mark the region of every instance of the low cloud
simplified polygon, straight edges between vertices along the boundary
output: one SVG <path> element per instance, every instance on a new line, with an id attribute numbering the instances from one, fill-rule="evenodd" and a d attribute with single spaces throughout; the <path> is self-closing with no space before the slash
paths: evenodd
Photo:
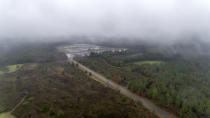
<path id="1" fill-rule="evenodd" d="M 170 41 L 171 40 L 176 40 L 185 37 L 198 37 L 199 39 L 208 41 L 210 36 L 210 2 L 206 0 L 17 0 L 0 0 L 0 39 L 11 38 L 32 38 L 61 37 L 66 37 L 74 35 L 97 36 L 120 37 L 128 37 L 140 39 L 161 41 L 164 40 Z"/>

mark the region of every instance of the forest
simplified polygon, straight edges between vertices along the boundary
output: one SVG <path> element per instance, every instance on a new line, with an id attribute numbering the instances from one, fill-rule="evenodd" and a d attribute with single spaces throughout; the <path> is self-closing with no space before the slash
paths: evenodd
<path id="1" fill-rule="evenodd" d="M 178 54 L 171 55 L 150 51 L 151 47 L 143 47 L 139 46 L 138 48 L 129 48 L 129 50 L 124 52 L 107 52 L 100 54 L 93 53 L 88 57 L 76 58 L 79 62 L 94 70 L 98 72 L 117 83 L 122 85 L 141 96 L 145 97 L 151 100 L 156 104 L 165 109 L 176 114 L 181 118 L 209 118 L 210 116 L 210 69 L 209 71 L 210 65 L 209 57 L 202 56 L 195 58 L 188 57 Z"/>

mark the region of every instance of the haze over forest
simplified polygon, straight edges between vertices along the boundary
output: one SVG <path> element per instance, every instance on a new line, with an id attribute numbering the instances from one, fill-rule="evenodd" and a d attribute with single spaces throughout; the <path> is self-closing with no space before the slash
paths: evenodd
<path id="1" fill-rule="evenodd" d="M 118 37 L 125 37 L 130 39 L 134 38 L 138 40 L 150 40 L 158 42 L 161 41 L 165 41 L 170 42 L 176 40 L 186 40 L 190 39 L 197 40 L 209 41 L 210 33 L 210 27 L 209 23 L 210 19 L 210 2 L 207 0 L 20 0 L 16 1 L 12 0 L 1 0 L 0 3 L 0 26 L 0 40 L 26 40 L 31 40 L 35 41 L 40 40 L 62 40 L 61 37 L 82 36 L 93 36 Z"/>
<path id="2" fill-rule="evenodd" d="M 138 118 L 142 117 L 147 118 L 210 118 L 210 0 L 0 0 L 0 118 Z"/>

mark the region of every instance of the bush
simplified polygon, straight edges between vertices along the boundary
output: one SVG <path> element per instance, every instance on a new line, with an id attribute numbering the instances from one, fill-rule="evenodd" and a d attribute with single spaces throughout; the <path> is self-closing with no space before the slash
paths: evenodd
<path id="1" fill-rule="evenodd" d="M 54 116 L 55 115 L 55 111 L 52 107 L 49 112 L 50 117 L 51 116 Z"/>
<path id="2" fill-rule="evenodd" d="M 34 101 L 34 97 L 29 97 L 31 98 L 28 98 L 29 103 L 30 102 Z"/>
<path id="3" fill-rule="evenodd" d="M 22 105 L 25 106 L 29 104 L 30 102 L 29 101 L 25 101 Z"/>
<path id="4" fill-rule="evenodd" d="M 127 101 L 127 97 L 126 96 L 122 96 L 122 102 L 126 102 Z"/>
<path id="5" fill-rule="evenodd" d="M 49 110 L 49 106 L 46 104 L 45 103 L 42 107 L 43 112 L 44 111 L 48 111 Z"/>
<path id="6" fill-rule="evenodd" d="M 64 112 L 63 111 L 59 111 L 58 114 L 58 118 L 64 118 Z"/>
<path id="7" fill-rule="evenodd" d="M 94 89 L 92 88 L 94 88 L 94 84 L 92 82 L 90 85 L 90 88 Z"/>

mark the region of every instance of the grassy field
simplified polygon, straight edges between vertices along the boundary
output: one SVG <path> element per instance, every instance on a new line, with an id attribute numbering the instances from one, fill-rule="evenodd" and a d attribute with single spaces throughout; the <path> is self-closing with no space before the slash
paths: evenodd
<path id="1" fill-rule="evenodd" d="M 133 63 L 139 65 L 148 64 L 152 65 L 155 64 L 160 64 L 164 62 L 161 61 L 140 61 Z"/>
<path id="2" fill-rule="evenodd" d="M 18 69 L 22 67 L 23 64 L 17 64 L 8 66 L 7 67 L 9 73 L 17 71 Z"/>
<path id="3" fill-rule="evenodd" d="M 4 67 L 0 70 L 0 75 L 4 74 L 5 73 L 11 73 L 16 71 L 22 67 L 24 65 L 22 64 L 14 64 L 16 65 L 11 65 Z"/>
<path id="4" fill-rule="evenodd" d="M 9 113 L 2 113 L 4 114 L 0 114 L 0 118 L 16 118 L 13 116 Z"/>
<path id="5" fill-rule="evenodd" d="M 138 54 L 134 54 L 124 57 L 127 58 L 137 58 L 135 57 L 143 56 L 143 54 L 141 53 L 136 53 Z"/>

